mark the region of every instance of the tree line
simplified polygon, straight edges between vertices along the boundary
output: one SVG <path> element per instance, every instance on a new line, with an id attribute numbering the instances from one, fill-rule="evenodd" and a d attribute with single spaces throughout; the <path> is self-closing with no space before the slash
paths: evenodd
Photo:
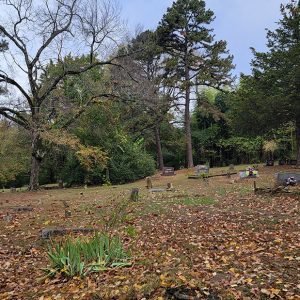
<path id="1" fill-rule="evenodd" d="M 29 190 L 37 190 L 40 184 L 63 180 L 68 184 L 103 184 L 128 182 L 153 174 L 156 168 L 162 169 L 165 165 L 190 168 L 199 163 L 218 165 L 261 162 L 267 158 L 285 160 L 296 159 L 300 165 L 300 74 L 299 69 L 300 45 L 299 40 L 300 2 L 292 0 L 286 5 L 281 6 L 282 17 L 275 31 L 267 31 L 267 52 L 258 52 L 253 48 L 252 75 L 241 75 L 239 81 L 231 74 L 234 68 L 233 57 L 229 52 L 226 41 L 215 39 L 212 26 L 214 14 L 202 0 L 176 0 L 165 13 L 155 30 L 140 31 L 132 38 L 125 38 L 119 9 L 113 1 L 81 1 L 73 0 L 36 3 L 35 1 L 11 0 L 0 3 L 14 17 L 0 26 L 0 53 L 3 57 L 0 67 L 0 114 L 3 118 L 0 124 L 2 139 L 0 155 L 0 181 L 3 185 L 12 183 L 29 184 Z M 22 73 L 21 77 L 13 77 L 12 69 Z"/>

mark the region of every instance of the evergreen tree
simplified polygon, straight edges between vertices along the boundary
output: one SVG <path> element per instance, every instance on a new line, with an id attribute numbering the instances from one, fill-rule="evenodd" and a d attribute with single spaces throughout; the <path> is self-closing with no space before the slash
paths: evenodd
<path id="1" fill-rule="evenodd" d="M 258 103 L 268 114 L 264 116 L 263 121 L 266 129 L 282 126 L 286 122 L 293 121 L 296 125 L 297 151 L 297 164 L 300 165 L 300 1 L 292 0 L 288 5 L 281 5 L 282 18 L 278 23 L 278 28 L 274 31 L 268 31 L 267 36 L 268 44 L 268 51 L 264 53 L 253 50 L 255 57 L 252 63 L 253 67 L 253 75 L 256 93 L 264 94 L 263 100 L 261 97 L 252 98 L 252 103 Z"/>
<path id="2" fill-rule="evenodd" d="M 193 167 L 192 141 L 191 134 L 190 105 L 191 95 L 195 88 L 201 85 L 206 86 L 219 87 L 230 84 L 231 80 L 229 73 L 233 66 L 232 61 L 233 57 L 228 55 L 225 41 L 214 41 L 214 35 L 208 25 L 214 20 L 214 16 L 213 12 L 205 7 L 205 1 L 201 0 L 177 0 L 167 11 L 160 23 L 157 30 L 159 39 L 159 45 L 162 47 L 166 57 L 165 62 L 166 73 L 165 74 L 166 79 L 165 83 L 178 89 L 179 93 L 179 99 L 185 99 L 185 111 L 184 116 L 186 143 L 186 163 L 188 168 Z"/>

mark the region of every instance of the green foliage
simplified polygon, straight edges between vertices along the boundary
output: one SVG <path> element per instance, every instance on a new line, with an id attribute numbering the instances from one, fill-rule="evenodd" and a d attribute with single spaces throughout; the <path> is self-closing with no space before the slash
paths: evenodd
<path id="1" fill-rule="evenodd" d="M 0 185 L 12 184 L 16 183 L 18 177 L 25 174 L 29 167 L 30 159 L 29 151 L 30 146 L 27 141 L 27 137 L 24 131 L 19 128 L 15 126 L 12 126 L 8 123 L 4 121 L 0 121 L 0 141 L 1 139 L 0 148 Z"/>
<path id="2" fill-rule="evenodd" d="M 100 234 L 95 236 L 89 240 L 77 239 L 73 240 L 69 238 L 67 240 L 60 243 L 51 245 L 48 252 L 48 256 L 51 266 L 45 269 L 48 276 L 52 277 L 58 274 L 71 278 L 75 276 L 83 277 L 91 273 L 103 271 L 112 268 L 131 266 L 129 254 L 124 249 L 121 241 L 119 237 L 113 236 L 111 237 L 105 234 Z"/>
<path id="3" fill-rule="evenodd" d="M 123 135 L 117 135 L 118 141 L 118 146 L 111 150 L 111 159 L 109 164 L 110 174 L 110 179 L 112 183 L 123 183 L 137 180 L 137 179 L 146 177 L 154 174 L 155 170 L 155 164 L 153 159 L 143 148 L 143 139 L 133 142 L 127 137 Z"/>
<path id="4" fill-rule="evenodd" d="M 191 70 L 198 72 L 198 84 L 202 84 L 214 86 L 226 85 L 231 82 L 229 73 L 232 68 L 232 57 L 227 54 L 225 41 L 214 41 L 214 37 L 209 26 L 215 18 L 213 12 L 205 7 L 205 1 L 199 0 L 176 0 L 163 17 L 157 29 L 158 38 L 158 42 L 161 47 L 163 52 L 168 54 L 165 67 L 167 75 L 171 81 L 181 82 L 183 91 L 195 84 L 191 78 L 187 78 L 186 72 Z"/>
<path id="5" fill-rule="evenodd" d="M 251 163 L 255 163 L 259 162 L 260 158 L 260 154 L 262 150 L 263 144 L 264 141 L 262 137 L 258 136 L 254 138 L 240 137 L 234 136 L 230 138 L 225 140 L 221 140 L 220 142 L 220 146 L 224 148 L 228 151 L 228 150 L 233 151 L 240 160 L 238 163 L 248 162 Z"/>
<path id="6" fill-rule="evenodd" d="M 176 201 L 176 204 L 180 204 L 188 206 L 208 205 L 214 205 L 216 202 L 216 200 L 212 198 L 208 197 L 204 198 L 184 198 L 186 199 Z"/>

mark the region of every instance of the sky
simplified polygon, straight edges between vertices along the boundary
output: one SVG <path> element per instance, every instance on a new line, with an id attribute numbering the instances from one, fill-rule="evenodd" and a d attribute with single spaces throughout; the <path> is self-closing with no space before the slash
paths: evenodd
<path id="1" fill-rule="evenodd" d="M 229 52 L 234 55 L 234 64 L 237 66 L 234 72 L 237 76 L 241 73 L 250 74 L 251 70 L 250 64 L 252 57 L 250 47 L 254 47 L 257 51 L 262 51 L 266 50 L 266 28 L 271 29 L 276 28 L 276 23 L 280 18 L 280 4 L 290 2 L 287 0 L 252 0 L 248 1 L 242 0 L 206 0 L 207 7 L 214 11 L 216 19 L 212 25 L 217 40 L 227 40 Z M 173 0 L 119 0 L 122 8 L 122 16 L 127 22 L 129 29 L 133 32 L 137 25 L 142 25 L 144 29 L 155 29 L 160 20 L 168 7 L 172 5 Z"/>

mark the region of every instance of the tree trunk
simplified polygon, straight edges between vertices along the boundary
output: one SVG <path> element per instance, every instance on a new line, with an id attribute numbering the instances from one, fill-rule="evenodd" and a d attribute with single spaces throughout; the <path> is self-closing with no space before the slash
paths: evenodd
<path id="1" fill-rule="evenodd" d="M 297 166 L 300 167 L 300 120 L 299 117 L 296 121 L 296 141 L 297 157 Z"/>
<path id="2" fill-rule="evenodd" d="M 186 153 L 186 160 L 187 168 L 193 168 L 194 166 L 193 160 L 192 145 L 191 129 L 190 112 L 190 82 L 188 65 L 186 65 L 185 70 L 185 83 L 186 87 L 185 88 L 185 114 L 184 118 L 185 124 L 185 133 Z"/>
<path id="3" fill-rule="evenodd" d="M 155 137 L 156 145 L 157 159 L 158 169 L 162 171 L 164 167 L 164 163 L 162 149 L 161 144 L 160 133 L 159 126 L 158 123 L 155 127 Z"/>
<path id="4" fill-rule="evenodd" d="M 185 124 L 185 132 L 186 154 L 186 160 L 187 168 L 193 168 L 194 166 L 193 160 L 192 143 L 191 131 L 190 110 L 190 76 L 189 63 L 188 56 L 189 50 L 188 43 L 188 39 L 186 36 L 185 41 L 185 83 L 184 81 L 185 87 L 185 114 L 184 118 Z M 188 32 L 188 28 L 186 28 L 186 32 Z"/>
<path id="5" fill-rule="evenodd" d="M 193 168 L 194 166 L 193 160 L 192 145 L 191 129 L 190 112 L 190 88 L 189 85 L 186 89 L 185 111 L 185 131 L 186 147 L 186 151 L 187 167 L 189 168 Z"/>
<path id="6" fill-rule="evenodd" d="M 43 157 L 41 149 L 41 139 L 38 132 L 34 130 L 33 130 L 32 134 L 31 155 L 32 155 L 31 162 L 31 170 L 30 179 L 29 190 L 31 191 L 35 191 L 39 189 L 39 174 L 41 162 Z"/>

